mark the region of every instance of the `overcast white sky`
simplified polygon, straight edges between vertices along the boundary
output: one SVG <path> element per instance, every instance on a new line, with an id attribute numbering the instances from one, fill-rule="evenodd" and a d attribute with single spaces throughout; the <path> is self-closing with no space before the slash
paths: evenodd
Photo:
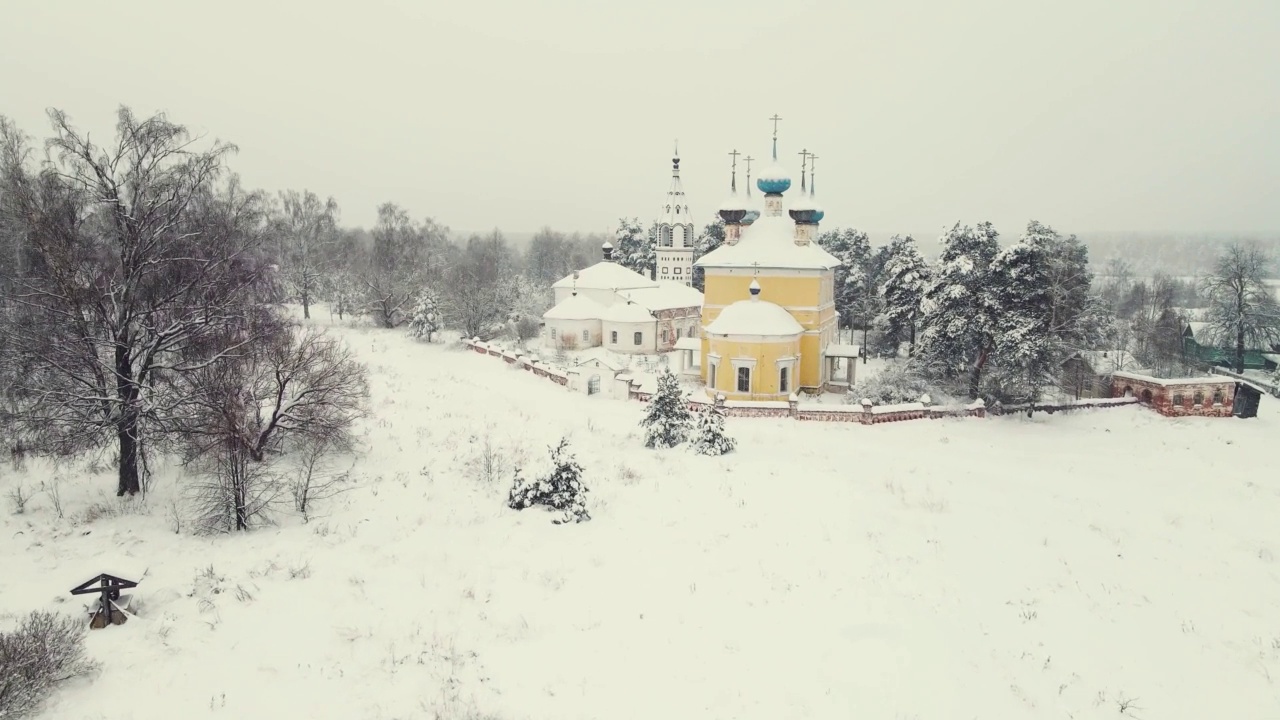
<path id="1" fill-rule="evenodd" d="M 118 103 L 145 114 L 162 109 L 178 122 L 241 146 L 233 166 L 249 185 L 268 189 L 305 188 L 338 198 L 347 224 L 370 224 L 377 204 L 388 199 L 457 229 L 604 230 L 623 215 L 653 219 L 668 182 L 672 141 L 678 137 L 692 210 L 708 220 L 727 193 L 729 150 L 768 156 L 771 114 L 780 113 L 780 155 L 796 174 L 802 147 L 819 154 L 818 187 L 827 225 L 926 234 L 955 221 L 991 220 L 1009 237 L 1033 217 L 1065 230 L 1258 232 L 1280 229 L 1280 0 L 842 0 L 644 0 L 465 0 L 203 0 L 6 0 L 0 7 L 0 111 L 40 138 L 47 134 L 46 107 L 65 108 L 79 125 L 107 136 Z"/>

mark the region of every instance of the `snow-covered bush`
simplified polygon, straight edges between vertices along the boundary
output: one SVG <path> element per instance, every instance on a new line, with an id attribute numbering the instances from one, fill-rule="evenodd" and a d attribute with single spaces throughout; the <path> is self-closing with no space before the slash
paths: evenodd
<path id="1" fill-rule="evenodd" d="M 85 658 L 83 641 L 87 630 L 87 623 L 71 617 L 37 610 L 21 620 L 17 628 L 10 632 L 0 632 L 0 718 L 15 719 L 35 715 L 43 702 L 56 685 L 62 681 L 94 671 L 97 664 Z"/>
<path id="2" fill-rule="evenodd" d="M 667 448 L 676 447 L 688 439 L 692 418 L 687 402 L 675 376 L 668 369 L 659 376 L 657 391 L 650 399 L 645 417 L 641 421 L 640 425 L 646 429 L 645 448 Z"/>
<path id="3" fill-rule="evenodd" d="M 733 451 L 736 445 L 736 441 L 725 434 L 724 423 L 724 413 L 718 406 L 710 405 L 699 410 L 697 414 L 697 422 L 692 444 L 694 452 L 705 455 L 716 456 L 723 455 Z"/>
<path id="4" fill-rule="evenodd" d="M 440 313 L 435 295 L 427 291 L 419 297 L 413 309 L 411 317 L 408 323 L 408 332 L 411 337 L 428 342 L 434 342 L 440 330 Z"/>
<path id="5" fill-rule="evenodd" d="M 559 512 L 553 523 L 583 522 L 590 519 L 585 503 L 587 490 L 581 479 L 582 469 L 568 448 L 567 439 L 562 439 L 557 446 L 551 449 L 552 470 L 549 475 L 530 480 L 524 477 L 518 467 L 515 471 L 512 488 L 509 495 L 508 505 L 511 509 L 522 510 L 535 506 L 543 506 Z"/>
<path id="6" fill-rule="evenodd" d="M 846 397 L 846 403 L 859 404 L 863 398 L 868 398 L 876 405 L 888 405 L 915 402 L 930 390 L 924 378 L 908 363 L 893 363 L 884 367 L 880 373 L 857 384 L 850 389 Z"/>

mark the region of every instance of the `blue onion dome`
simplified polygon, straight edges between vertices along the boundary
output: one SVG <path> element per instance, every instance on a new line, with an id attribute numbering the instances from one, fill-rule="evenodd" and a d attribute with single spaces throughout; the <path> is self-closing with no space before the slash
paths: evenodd
<path id="1" fill-rule="evenodd" d="M 803 193 L 791 206 L 788 211 L 791 218 L 798 224 L 815 224 L 821 219 L 823 215 L 822 211 L 812 196 Z"/>
<path id="2" fill-rule="evenodd" d="M 781 194 L 788 190 L 791 185 L 791 180 L 788 173 L 779 164 L 774 164 L 763 172 L 756 180 L 757 188 L 762 192 L 769 194 Z"/>
<path id="3" fill-rule="evenodd" d="M 741 223 L 748 212 L 747 203 L 734 193 L 719 207 L 718 214 L 723 221 L 727 224 Z"/>

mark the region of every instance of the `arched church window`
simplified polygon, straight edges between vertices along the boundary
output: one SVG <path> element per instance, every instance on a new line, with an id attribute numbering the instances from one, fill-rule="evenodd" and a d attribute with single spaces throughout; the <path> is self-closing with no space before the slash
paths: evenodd
<path id="1" fill-rule="evenodd" d="M 746 366 L 737 368 L 737 381 L 736 386 L 738 392 L 745 393 L 751 392 L 751 369 Z"/>

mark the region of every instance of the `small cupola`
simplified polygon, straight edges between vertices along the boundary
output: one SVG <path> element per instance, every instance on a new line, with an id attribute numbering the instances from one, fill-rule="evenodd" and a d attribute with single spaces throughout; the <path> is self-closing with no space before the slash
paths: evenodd
<path id="1" fill-rule="evenodd" d="M 752 301 L 759 301 L 759 297 L 761 292 L 761 287 L 757 279 L 753 279 L 749 286 L 749 291 Z"/>
<path id="2" fill-rule="evenodd" d="M 601 246 L 604 261 L 608 262 L 612 262 L 613 246 L 610 242 L 606 241 Z"/>

